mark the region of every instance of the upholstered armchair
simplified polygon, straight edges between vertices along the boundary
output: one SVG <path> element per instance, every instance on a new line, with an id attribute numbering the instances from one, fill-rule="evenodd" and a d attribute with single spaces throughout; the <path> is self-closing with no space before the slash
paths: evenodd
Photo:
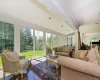
<path id="1" fill-rule="evenodd" d="M 3 69 L 3 73 L 4 79 L 6 74 L 6 73 L 15 74 L 15 75 L 19 73 L 23 74 L 24 68 L 25 70 L 28 66 L 28 60 L 26 59 L 20 59 L 19 55 L 15 52 L 4 51 L 1 55 L 2 59 Z"/>

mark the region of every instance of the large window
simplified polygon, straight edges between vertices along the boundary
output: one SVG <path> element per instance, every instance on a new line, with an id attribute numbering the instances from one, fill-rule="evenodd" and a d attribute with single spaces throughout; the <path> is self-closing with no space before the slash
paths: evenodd
<path id="1" fill-rule="evenodd" d="M 14 25 L 9 23 L 1 22 L 0 20 L 0 53 L 1 53 L 5 50 L 9 50 L 13 51 L 14 47 Z"/>
<path id="2" fill-rule="evenodd" d="M 39 57 L 44 56 L 44 43 L 43 45 L 44 41 L 43 43 L 44 39 L 43 36 L 43 32 L 41 31 L 35 30 L 35 57 Z"/>
<path id="3" fill-rule="evenodd" d="M 75 46 L 75 35 L 71 35 L 67 36 L 67 39 L 68 45 Z"/>
<path id="4" fill-rule="evenodd" d="M 33 29 L 28 28 L 20 27 L 20 48 L 21 56 L 24 56 L 28 58 L 32 58 L 34 56 L 33 47 Z"/>
<path id="5" fill-rule="evenodd" d="M 47 47 L 51 48 L 51 40 L 52 38 L 50 33 L 46 33 L 46 47 Z"/>
<path id="6" fill-rule="evenodd" d="M 72 36 L 68 36 L 68 45 L 72 45 Z"/>
<path id="7" fill-rule="evenodd" d="M 49 33 L 45 33 L 45 34 L 41 31 L 30 29 L 31 28 L 20 27 L 20 50 L 21 54 L 19 55 L 24 56 L 26 56 L 28 58 L 36 58 L 44 56 L 45 55 L 44 51 L 47 50 L 43 48 L 51 48 L 51 49 L 58 46 L 62 46 L 62 45 L 66 44 L 66 38 L 65 40 L 64 36 L 61 36 Z"/>
<path id="8" fill-rule="evenodd" d="M 67 37 L 65 36 L 63 36 L 64 41 L 63 39 L 64 42 L 62 43 L 65 45 L 67 45 Z"/>
<path id="9" fill-rule="evenodd" d="M 57 42 L 56 41 L 56 35 L 54 34 L 52 34 L 52 48 L 56 47 L 57 43 L 56 45 Z"/>

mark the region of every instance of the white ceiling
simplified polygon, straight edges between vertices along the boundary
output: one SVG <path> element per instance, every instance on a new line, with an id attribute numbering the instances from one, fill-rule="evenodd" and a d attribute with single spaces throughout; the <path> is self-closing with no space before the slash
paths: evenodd
<path id="1" fill-rule="evenodd" d="M 27 27 L 40 30 L 44 30 L 46 33 L 46 31 L 49 32 L 54 33 L 54 32 L 58 34 L 58 33 L 67 35 L 74 32 L 74 30 L 70 28 L 68 24 L 66 24 L 63 20 L 55 18 L 56 17 L 48 13 L 43 11 L 43 10 L 36 6 L 36 4 L 31 1 L 33 0 L 0 0 L 0 21 L 3 21 L 8 22 L 13 24 L 17 24 L 18 25 Z M 51 17 L 51 19 L 48 18 Z M 63 24 L 63 28 L 62 26 Z"/>
<path id="2" fill-rule="evenodd" d="M 37 0 L 40 2 L 44 4 L 48 9 L 50 11 L 57 15 L 65 21 L 71 25 L 72 25 L 77 28 L 79 28 L 80 24 L 81 25 L 92 23 L 99 23 L 100 21 L 100 0 Z"/>

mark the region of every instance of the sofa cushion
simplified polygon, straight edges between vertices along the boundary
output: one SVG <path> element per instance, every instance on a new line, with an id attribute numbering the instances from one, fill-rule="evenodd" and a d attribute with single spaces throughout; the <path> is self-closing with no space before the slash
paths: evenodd
<path id="1" fill-rule="evenodd" d="M 62 52 L 70 53 L 71 51 L 69 47 L 65 46 L 62 47 Z"/>
<path id="2" fill-rule="evenodd" d="M 75 56 L 73 56 L 77 59 L 80 59 L 81 57 L 85 57 L 86 53 L 87 52 L 84 52 L 88 50 L 79 50 L 75 52 Z M 82 52 L 82 56 L 81 54 Z"/>
<path id="3" fill-rule="evenodd" d="M 86 57 L 88 58 L 88 61 L 93 63 L 98 64 L 98 61 L 96 55 L 96 50 L 99 48 L 96 47 L 94 48 L 92 48 L 88 53 Z"/>
<path id="4" fill-rule="evenodd" d="M 96 49 L 97 47 L 96 52 L 96 57 L 98 61 L 99 66 L 100 64 L 100 49 L 99 51 L 97 46 Z"/>
<path id="5" fill-rule="evenodd" d="M 56 50 L 58 52 L 62 52 L 62 48 L 61 47 L 57 47 Z"/>
<path id="6" fill-rule="evenodd" d="M 56 55 L 68 56 L 69 56 L 69 53 L 63 52 L 56 52 Z"/>
<path id="7" fill-rule="evenodd" d="M 84 59 L 83 60 L 85 59 L 87 54 L 89 53 L 87 52 L 89 51 L 85 50 L 81 52 L 80 55 L 80 59 Z"/>
<path id="8" fill-rule="evenodd" d="M 75 49 L 74 48 L 73 46 L 68 46 L 68 47 L 71 51 Z"/>

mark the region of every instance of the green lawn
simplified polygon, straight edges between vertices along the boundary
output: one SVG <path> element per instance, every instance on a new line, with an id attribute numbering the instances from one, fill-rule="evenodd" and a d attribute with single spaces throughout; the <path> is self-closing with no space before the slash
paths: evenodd
<path id="1" fill-rule="evenodd" d="M 42 50 L 38 50 L 36 51 L 29 51 L 20 53 L 20 56 L 25 56 L 27 58 L 35 58 L 39 57 L 44 56 L 43 51 Z M 0 68 L 2 66 L 1 55 L 0 57 Z M 34 54 L 35 52 L 35 56 Z"/>
<path id="2" fill-rule="evenodd" d="M 0 57 L 0 69 L 2 67 L 2 63 L 1 56 Z"/>
<path id="3" fill-rule="evenodd" d="M 42 50 L 39 50 L 35 51 L 29 51 L 20 53 L 20 56 L 25 56 L 27 58 L 31 58 L 44 56 L 43 51 Z M 35 54 L 34 55 L 34 53 L 35 53 Z"/>

